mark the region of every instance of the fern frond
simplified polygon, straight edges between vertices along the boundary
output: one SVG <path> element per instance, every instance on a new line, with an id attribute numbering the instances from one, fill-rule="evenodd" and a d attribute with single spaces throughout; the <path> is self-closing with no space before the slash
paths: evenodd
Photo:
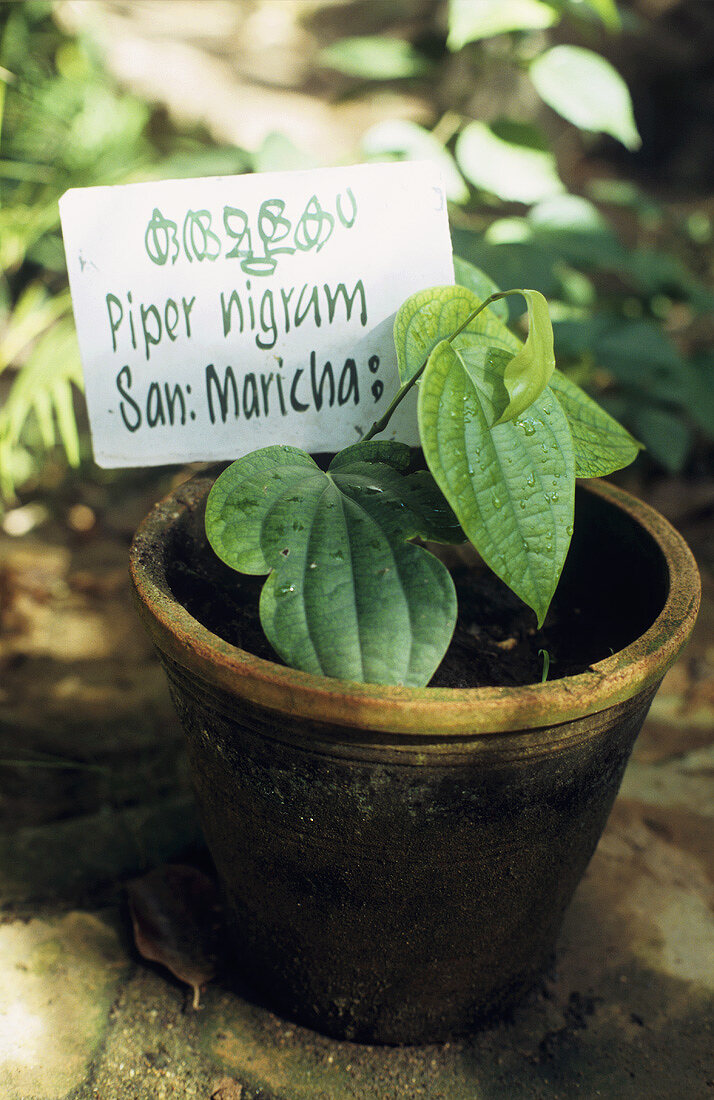
<path id="1" fill-rule="evenodd" d="M 15 363 L 30 344 L 52 325 L 64 316 L 69 316 L 71 309 L 71 298 L 68 290 L 51 297 L 42 283 L 36 280 L 24 289 L 15 306 L 0 337 L 0 374 L 7 367 Z"/>
<path id="2" fill-rule="evenodd" d="M 42 446 L 47 450 L 59 442 L 63 448 L 68 462 L 76 467 L 80 460 L 79 434 L 74 413 L 72 385 L 82 390 L 82 375 L 74 324 L 71 315 L 65 315 L 40 336 L 12 382 L 8 396 L 0 412 L 0 488 L 5 496 L 13 498 L 16 484 L 13 474 L 15 450 L 22 448 L 22 439 L 29 421 L 34 413 Z"/>

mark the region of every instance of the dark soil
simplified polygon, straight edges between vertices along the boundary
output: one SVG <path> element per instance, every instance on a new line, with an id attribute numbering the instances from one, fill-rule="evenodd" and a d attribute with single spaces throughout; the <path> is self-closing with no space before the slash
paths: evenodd
<path id="1" fill-rule="evenodd" d="M 541 681 L 546 650 L 549 657 L 548 680 L 584 672 L 591 664 L 609 655 L 615 638 L 596 596 L 583 594 L 583 600 L 574 600 L 572 591 L 559 601 L 557 594 L 543 628 L 538 631 L 534 613 L 484 566 L 457 566 L 452 571 L 458 597 L 459 615 L 452 642 L 429 686 L 467 688 L 490 686 L 517 686 Z M 258 601 L 265 578 L 243 575 L 228 568 L 212 552 L 203 534 L 203 508 L 197 510 L 177 533 L 167 577 L 175 596 L 198 621 L 224 640 L 259 657 L 283 664 L 266 639 L 259 620 Z"/>

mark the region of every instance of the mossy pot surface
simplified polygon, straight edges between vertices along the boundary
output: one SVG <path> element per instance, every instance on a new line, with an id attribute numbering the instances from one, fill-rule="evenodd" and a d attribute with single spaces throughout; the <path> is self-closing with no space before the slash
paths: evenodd
<path id="1" fill-rule="evenodd" d="M 176 568 L 195 554 L 211 554 L 202 537 L 202 516 L 215 471 L 184 484 L 152 511 L 137 532 L 130 556 L 140 614 L 159 651 L 188 740 L 194 784 L 208 844 L 233 915 L 235 956 L 242 973 L 276 1009 L 330 1035 L 365 1041 L 399 1043 L 434 1041 L 472 1030 L 506 1011 L 533 986 L 552 954 L 563 914 L 601 835 L 634 743 L 657 687 L 689 636 L 698 610 L 700 587 L 696 565 L 683 539 L 654 510 L 604 482 L 578 488 L 575 535 L 562 585 L 574 602 L 587 588 L 589 603 L 610 619 L 615 651 L 576 676 L 520 688 L 418 689 L 347 683 L 305 674 L 242 651 L 211 632 L 174 596 Z"/>

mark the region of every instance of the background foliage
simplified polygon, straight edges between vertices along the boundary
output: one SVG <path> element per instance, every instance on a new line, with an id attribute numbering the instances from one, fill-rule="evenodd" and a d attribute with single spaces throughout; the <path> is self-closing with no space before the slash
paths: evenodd
<path id="1" fill-rule="evenodd" d="M 430 103 L 431 125 L 389 116 L 360 134 L 358 155 L 368 159 L 427 157 L 439 160 L 448 182 L 455 251 L 487 272 L 500 286 L 532 286 L 548 296 L 555 321 L 557 363 L 596 395 L 649 448 L 641 463 L 673 471 L 709 469 L 714 426 L 714 356 L 710 350 L 714 296 L 709 285 L 711 222 L 704 202 L 693 201 L 685 179 L 679 181 L 687 202 L 671 202 L 672 181 L 661 187 L 651 171 L 645 187 L 637 183 L 652 153 L 677 147 L 678 133 L 661 134 L 640 94 L 633 113 L 630 91 L 611 58 L 627 60 L 651 29 L 638 4 L 601 0 L 420 0 L 411 4 L 386 0 L 378 5 L 385 33 L 346 34 L 356 4 L 288 5 L 307 26 L 326 13 L 329 32 L 315 58 L 314 89 L 336 107 L 366 96 L 378 101 L 395 89 L 416 91 Z M 201 126 L 178 126 L 163 108 L 121 88 L 104 68 L 99 49 L 87 34 L 61 30 L 47 1 L 0 5 L 0 475 L 3 497 L 31 493 L 43 468 L 43 456 L 77 465 L 88 452 L 79 391 L 81 384 L 56 203 L 66 188 L 139 179 L 288 168 L 315 160 L 279 132 L 251 151 L 216 142 Z M 243 0 L 258 13 L 270 5 Z"/>

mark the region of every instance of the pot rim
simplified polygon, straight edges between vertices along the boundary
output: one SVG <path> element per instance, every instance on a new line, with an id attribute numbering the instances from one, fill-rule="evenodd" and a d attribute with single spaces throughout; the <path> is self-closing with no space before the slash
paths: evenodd
<path id="1" fill-rule="evenodd" d="M 230 644 L 204 627 L 172 596 L 160 557 L 149 553 L 189 505 L 180 486 L 157 504 L 139 526 L 131 547 L 130 570 L 141 617 L 158 648 L 183 667 L 196 673 L 207 683 L 251 703 L 300 718 L 346 727 L 422 738 L 442 735 L 467 737 L 552 726 L 606 710 L 656 686 L 688 640 L 699 608 L 701 584 L 696 562 L 683 537 L 655 509 L 609 483 L 594 478 L 580 486 L 628 514 L 654 539 L 665 559 L 670 587 L 663 608 L 652 625 L 628 646 L 598 662 L 582 673 L 543 683 L 512 687 L 450 688 L 419 688 L 349 682 L 299 671 L 253 655 Z"/>

